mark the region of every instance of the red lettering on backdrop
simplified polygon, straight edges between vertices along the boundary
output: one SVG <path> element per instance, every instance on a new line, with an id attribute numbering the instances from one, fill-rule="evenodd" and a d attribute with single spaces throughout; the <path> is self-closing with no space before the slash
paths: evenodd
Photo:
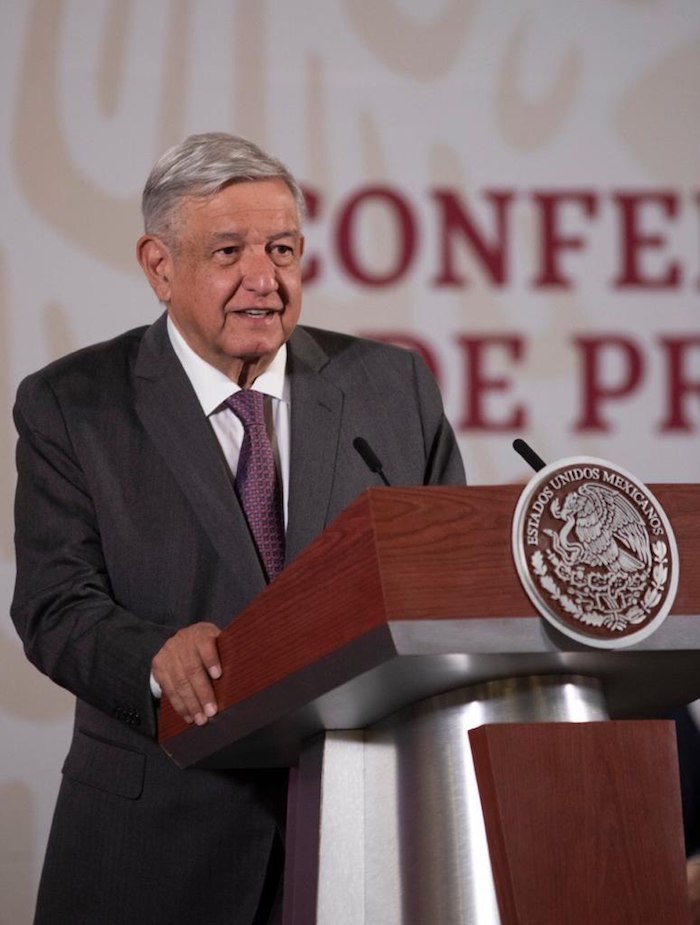
<path id="1" fill-rule="evenodd" d="M 618 193 L 613 195 L 613 199 L 617 204 L 620 214 L 619 232 L 620 238 L 619 242 L 621 266 L 619 275 L 612 281 L 615 288 L 638 288 L 665 289 L 678 287 L 681 280 L 681 270 L 677 261 L 669 261 L 661 274 L 655 276 L 647 275 L 643 272 L 642 261 L 643 254 L 650 251 L 659 250 L 665 246 L 667 239 L 660 233 L 645 232 L 642 228 L 642 211 L 644 207 L 659 206 L 663 214 L 669 218 L 676 218 L 678 211 L 678 195 L 669 192 L 652 191 L 630 193 Z"/>
<path id="2" fill-rule="evenodd" d="M 407 202 L 399 193 L 387 186 L 377 185 L 363 188 L 348 200 L 341 212 L 337 227 L 336 240 L 337 251 L 340 262 L 350 277 L 357 282 L 371 286 L 382 287 L 397 283 L 408 270 L 415 254 L 417 237 L 416 224 L 413 214 Z M 397 252 L 394 266 L 383 272 L 373 272 L 363 266 L 358 262 L 355 225 L 360 208 L 373 201 L 385 204 L 395 219 Z"/>
<path id="3" fill-rule="evenodd" d="M 436 354 L 425 342 L 414 335 L 402 332 L 392 331 L 377 332 L 373 331 L 369 333 L 360 333 L 359 336 L 368 338 L 383 343 L 392 344 L 415 352 L 420 355 L 439 384 L 441 379 L 441 373 L 439 364 Z"/>
<path id="4" fill-rule="evenodd" d="M 538 208 L 539 218 L 540 245 L 539 250 L 541 264 L 539 272 L 533 281 L 535 288 L 554 287 L 568 289 L 572 288 L 572 280 L 564 274 L 561 264 L 562 252 L 584 250 L 585 238 L 572 234 L 565 234 L 562 228 L 562 207 L 573 204 L 582 209 L 586 218 L 595 216 L 597 209 L 597 198 L 593 192 L 585 190 L 567 190 L 555 192 L 535 191 L 532 197 Z"/>
<path id="5" fill-rule="evenodd" d="M 666 355 L 667 383 L 666 394 L 668 403 L 664 417 L 659 428 L 662 432 L 692 430 L 693 426 L 686 410 L 686 400 L 689 395 L 700 396 L 700 377 L 691 379 L 687 369 L 690 351 L 696 351 L 696 357 L 700 357 L 700 336 L 684 337 L 685 338 L 665 337 L 659 338 L 659 342 Z"/>
<path id="6" fill-rule="evenodd" d="M 500 420 L 489 419 L 486 410 L 486 399 L 493 393 L 506 393 L 511 387 L 511 380 L 503 376 L 489 375 L 487 369 L 488 355 L 495 350 L 504 351 L 511 361 L 520 361 L 524 352 L 524 344 L 522 336 L 515 334 L 511 335 L 496 334 L 476 337 L 461 336 L 455 339 L 464 354 L 466 370 L 464 385 L 465 404 L 462 417 L 457 426 L 459 430 L 480 430 L 492 432 L 501 432 L 515 429 L 519 430 L 526 426 L 526 410 L 520 405 L 513 405 L 508 416 Z"/>
<path id="7" fill-rule="evenodd" d="M 318 279 L 320 272 L 320 258 L 315 255 L 305 254 L 302 269 L 302 279 L 305 284 L 311 283 Z M 302 192 L 303 192 L 306 208 L 306 215 L 309 220 L 317 218 L 319 210 L 320 196 L 313 190 L 308 187 L 303 187 Z"/>
<path id="8" fill-rule="evenodd" d="M 646 365 L 642 346 L 624 335 L 608 333 L 594 336 L 576 336 L 572 342 L 580 358 L 580 410 L 572 429 L 579 433 L 585 431 L 610 432 L 613 423 L 605 413 L 606 405 L 631 397 L 643 384 Z M 464 373 L 461 388 L 465 401 L 461 416 L 455 427 L 460 431 L 516 432 L 526 427 L 529 417 L 528 408 L 513 403 L 498 420 L 488 410 L 488 400 L 496 395 L 505 396 L 518 377 L 516 372 L 512 378 L 488 372 L 497 350 L 511 361 L 522 361 L 527 351 L 527 339 L 517 334 L 495 334 L 478 336 L 461 335 L 454 338 L 464 357 Z M 658 341 L 665 357 L 666 375 L 666 414 L 658 427 L 662 432 L 695 430 L 700 422 L 700 335 L 684 337 L 661 336 Z M 415 334 L 402 331 L 382 331 L 360 334 L 375 340 L 412 350 L 422 357 L 440 384 L 442 370 L 440 352 Z M 695 421 L 691 417 L 688 405 L 691 398 L 697 402 Z M 694 358 L 696 372 L 694 376 L 688 367 Z"/>
<path id="9" fill-rule="evenodd" d="M 489 281 L 495 285 L 504 285 L 508 280 L 509 236 L 509 210 L 514 197 L 513 191 L 486 190 L 483 194 L 490 204 L 494 217 L 495 233 L 490 244 L 476 226 L 462 199 L 454 192 L 445 188 L 437 188 L 430 193 L 438 208 L 438 238 L 439 265 L 437 273 L 431 281 L 433 285 L 465 287 L 470 281 L 455 270 L 453 244 L 457 236 L 466 243 L 477 258 Z"/>
<path id="10" fill-rule="evenodd" d="M 640 386 L 643 374 L 643 365 L 641 352 L 633 340 L 621 335 L 606 335 L 591 337 L 578 336 L 572 340 L 580 352 L 582 367 L 581 398 L 582 404 L 580 415 L 574 425 L 574 431 L 593 430 L 607 432 L 611 429 L 610 422 L 602 416 L 601 405 L 628 397 Z M 622 371 L 617 381 L 613 382 L 604 373 L 605 357 L 617 359 L 622 363 Z"/>
<path id="11" fill-rule="evenodd" d="M 700 194 L 694 189 L 685 199 L 681 192 L 658 189 L 602 192 L 586 189 L 521 191 L 487 188 L 477 192 L 490 207 L 490 232 L 477 221 L 468 199 L 458 188 L 438 187 L 427 191 L 435 210 L 435 222 L 428 225 L 429 233 L 437 238 L 430 250 L 437 262 L 429 276 L 430 284 L 440 287 L 468 288 L 471 280 L 457 266 L 460 248 L 472 258 L 488 284 L 500 288 L 511 284 L 517 239 L 513 228 L 516 208 L 527 209 L 532 203 L 538 226 L 534 249 L 534 267 L 529 286 L 538 289 L 571 289 L 581 282 L 576 275 L 565 271 L 567 259 L 586 249 L 588 241 L 580 222 L 597 216 L 602 205 L 610 201 L 615 211 L 618 252 L 610 257 L 618 267 L 610 279 L 610 286 L 617 289 L 680 289 L 687 275 L 680 260 L 664 254 L 669 239 L 663 228 L 651 230 L 645 227 L 660 211 L 667 226 L 681 218 L 687 201 L 700 211 Z M 304 279 L 306 283 L 320 282 L 329 260 L 336 260 L 354 283 L 381 288 L 400 283 L 410 271 L 417 255 L 420 228 L 417 211 L 406 193 L 387 185 L 378 184 L 359 188 L 341 201 L 331 217 L 328 254 L 312 254 L 305 258 Z M 359 221 L 367 205 L 383 208 L 394 222 L 388 248 L 394 252 L 386 269 L 369 268 L 361 257 Z M 304 190 L 310 221 L 319 221 L 325 208 L 323 194 L 307 186 Z M 602 276 L 606 271 L 601 267 L 593 271 Z M 571 222 L 576 221 L 578 230 L 571 230 Z M 656 257 L 655 269 L 648 264 Z"/>

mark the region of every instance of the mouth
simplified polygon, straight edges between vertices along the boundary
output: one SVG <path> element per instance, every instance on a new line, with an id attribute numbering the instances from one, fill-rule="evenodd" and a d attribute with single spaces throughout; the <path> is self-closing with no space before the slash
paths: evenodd
<path id="1" fill-rule="evenodd" d="M 264 318 L 271 317 L 279 313 L 280 309 L 244 309 L 235 311 L 234 314 L 241 316 L 252 318 Z"/>

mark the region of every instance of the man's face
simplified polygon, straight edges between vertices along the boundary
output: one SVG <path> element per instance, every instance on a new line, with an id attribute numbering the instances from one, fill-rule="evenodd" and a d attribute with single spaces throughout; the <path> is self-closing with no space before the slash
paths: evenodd
<path id="1" fill-rule="evenodd" d="M 284 181 L 273 179 L 234 183 L 208 198 L 185 198 L 174 217 L 175 247 L 166 247 L 160 240 L 147 237 L 139 245 L 142 264 L 160 300 L 167 304 L 170 317 L 194 351 L 239 384 L 248 386 L 271 362 L 281 345 L 288 340 L 298 321 L 301 307 L 301 278 L 300 261 L 303 249 L 296 204 Z"/>

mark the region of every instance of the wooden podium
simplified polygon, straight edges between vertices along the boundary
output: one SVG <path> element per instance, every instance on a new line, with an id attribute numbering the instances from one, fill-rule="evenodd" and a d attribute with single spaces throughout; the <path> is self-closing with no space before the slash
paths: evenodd
<path id="1" fill-rule="evenodd" d="M 186 727 L 164 702 L 161 714 L 161 744 L 181 767 L 291 767 L 284 923 L 291 925 L 457 925 L 461 923 L 688 923 L 675 740 L 670 723 L 630 720 L 700 696 L 700 485 L 650 485 L 673 525 L 679 547 L 680 582 L 672 612 L 655 634 L 629 648 L 615 651 L 587 648 L 557 633 L 536 614 L 518 580 L 511 557 L 510 530 L 519 487 L 373 489 L 363 494 L 219 636 L 224 675 L 215 686 L 221 713 L 205 727 Z"/>

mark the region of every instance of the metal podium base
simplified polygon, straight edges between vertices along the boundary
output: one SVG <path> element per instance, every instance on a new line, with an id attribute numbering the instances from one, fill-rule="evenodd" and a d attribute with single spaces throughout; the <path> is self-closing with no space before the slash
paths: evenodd
<path id="1" fill-rule="evenodd" d="M 362 731 L 328 732 L 309 743 L 303 752 L 290 797 L 289 861 L 285 881 L 285 925 L 497 925 L 499 919 L 480 803 L 467 731 L 487 723 L 599 721 L 609 719 L 598 681 L 578 676 L 543 676 L 495 681 L 434 696 L 402 710 Z"/>

